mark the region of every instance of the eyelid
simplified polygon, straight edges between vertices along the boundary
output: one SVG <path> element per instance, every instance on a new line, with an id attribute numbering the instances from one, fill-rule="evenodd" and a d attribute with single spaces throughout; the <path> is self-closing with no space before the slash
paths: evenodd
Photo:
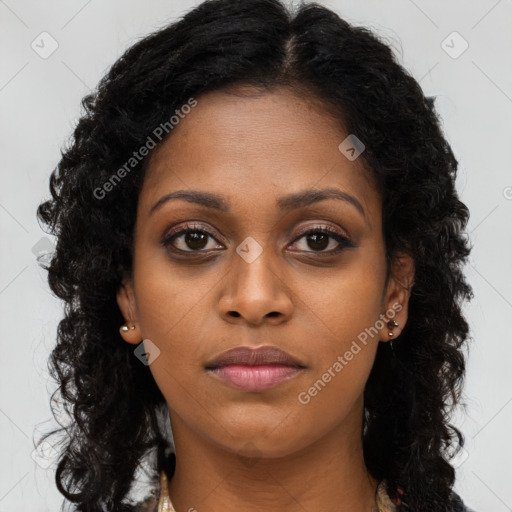
<path id="1" fill-rule="evenodd" d="M 349 235 L 345 233 L 341 232 L 337 229 L 329 225 L 320 225 L 309 225 L 306 227 L 300 229 L 294 239 L 293 242 L 305 235 L 311 232 L 316 232 L 324 230 L 330 234 L 338 236 L 348 241 L 351 241 Z"/>
<path id="2" fill-rule="evenodd" d="M 180 234 L 185 231 L 199 231 L 204 232 L 219 242 L 218 238 L 223 239 L 224 237 L 218 234 L 216 230 L 200 223 L 203 221 L 193 221 L 187 221 L 184 223 L 170 229 L 168 227 L 164 232 L 164 239 L 168 239 L 175 235 Z"/>

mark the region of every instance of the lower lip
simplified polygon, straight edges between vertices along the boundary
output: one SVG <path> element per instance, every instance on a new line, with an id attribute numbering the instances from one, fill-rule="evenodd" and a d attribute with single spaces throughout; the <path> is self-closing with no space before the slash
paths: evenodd
<path id="1" fill-rule="evenodd" d="M 230 365 L 225 367 L 217 368 L 208 371 L 227 383 L 239 389 L 247 391 L 260 391 L 274 387 L 298 374 L 302 368 L 279 365 L 262 365 L 258 366 L 236 365 Z"/>

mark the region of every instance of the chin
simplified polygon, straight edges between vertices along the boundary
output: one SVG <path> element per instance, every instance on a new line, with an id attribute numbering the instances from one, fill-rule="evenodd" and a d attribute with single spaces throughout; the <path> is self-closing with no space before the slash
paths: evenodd
<path id="1" fill-rule="evenodd" d="M 301 432 L 297 431 L 294 425 L 292 433 L 289 425 L 281 429 L 274 423 L 268 423 L 265 428 L 255 431 L 254 424 L 249 428 L 232 425 L 228 431 L 233 435 L 218 441 L 226 451 L 231 452 L 243 458 L 256 459 L 274 459 L 286 457 L 304 448 L 315 440 L 312 438 L 307 439 L 311 433 Z M 281 428 L 285 425 L 281 423 Z"/>

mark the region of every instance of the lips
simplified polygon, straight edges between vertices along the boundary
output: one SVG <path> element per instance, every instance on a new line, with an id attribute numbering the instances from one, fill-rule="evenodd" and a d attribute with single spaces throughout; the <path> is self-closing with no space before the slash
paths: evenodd
<path id="1" fill-rule="evenodd" d="M 220 368 L 232 365 L 245 366 L 269 366 L 276 365 L 292 367 L 305 368 L 301 361 L 279 348 L 267 345 L 255 349 L 245 346 L 237 347 L 224 352 L 204 365 L 206 369 L 213 369 Z"/>
<path id="2" fill-rule="evenodd" d="M 277 386 L 300 374 L 306 367 L 296 358 L 276 347 L 264 346 L 257 349 L 246 347 L 238 347 L 222 353 L 205 365 L 208 374 L 233 388 L 248 392 L 261 392 Z"/>

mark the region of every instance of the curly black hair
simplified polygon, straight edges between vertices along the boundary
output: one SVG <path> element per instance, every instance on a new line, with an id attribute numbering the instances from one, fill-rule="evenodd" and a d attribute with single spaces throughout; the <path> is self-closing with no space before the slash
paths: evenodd
<path id="1" fill-rule="evenodd" d="M 126 499 L 136 472 L 146 458 L 154 457 L 156 474 L 163 468 L 173 475 L 172 444 L 159 419 L 167 404 L 149 369 L 134 356 L 133 346 L 122 341 L 118 327 L 125 322 L 115 299 L 122 278 L 132 271 L 133 239 L 137 202 L 149 157 L 142 158 L 106 195 L 97 192 L 152 134 L 192 97 L 237 85 L 250 85 L 266 91 L 281 85 L 322 100 L 346 128 L 366 145 L 361 157 L 382 197 L 383 228 L 388 264 L 399 250 L 411 255 L 415 263 L 415 277 L 410 296 L 408 321 L 392 352 L 388 343 L 380 343 L 366 387 L 363 443 L 365 462 L 373 478 L 387 480 L 389 494 L 402 500 L 399 510 L 419 512 L 445 512 L 453 508 L 455 472 L 449 458 L 465 444 L 461 432 L 449 423 L 452 410 L 461 400 L 469 328 L 462 312 L 463 303 L 474 295 L 462 272 L 471 248 L 464 231 L 470 216 L 467 207 L 458 199 L 455 184 L 458 163 L 443 133 L 433 99 L 424 95 L 417 81 L 399 64 L 390 47 L 368 28 L 353 26 L 316 2 L 288 8 L 279 0 L 207 0 L 167 26 L 138 41 L 124 53 L 101 80 L 96 90 L 82 99 L 83 113 L 50 179 L 51 198 L 38 206 L 37 217 L 58 240 L 47 270 L 50 288 L 66 305 L 48 365 L 58 386 L 51 399 L 58 393 L 71 420 L 46 436 L 64 432 L 66 441 L 58 462 L 56 476 L 57 489 L 81 511 L 131 511 Z"/>

